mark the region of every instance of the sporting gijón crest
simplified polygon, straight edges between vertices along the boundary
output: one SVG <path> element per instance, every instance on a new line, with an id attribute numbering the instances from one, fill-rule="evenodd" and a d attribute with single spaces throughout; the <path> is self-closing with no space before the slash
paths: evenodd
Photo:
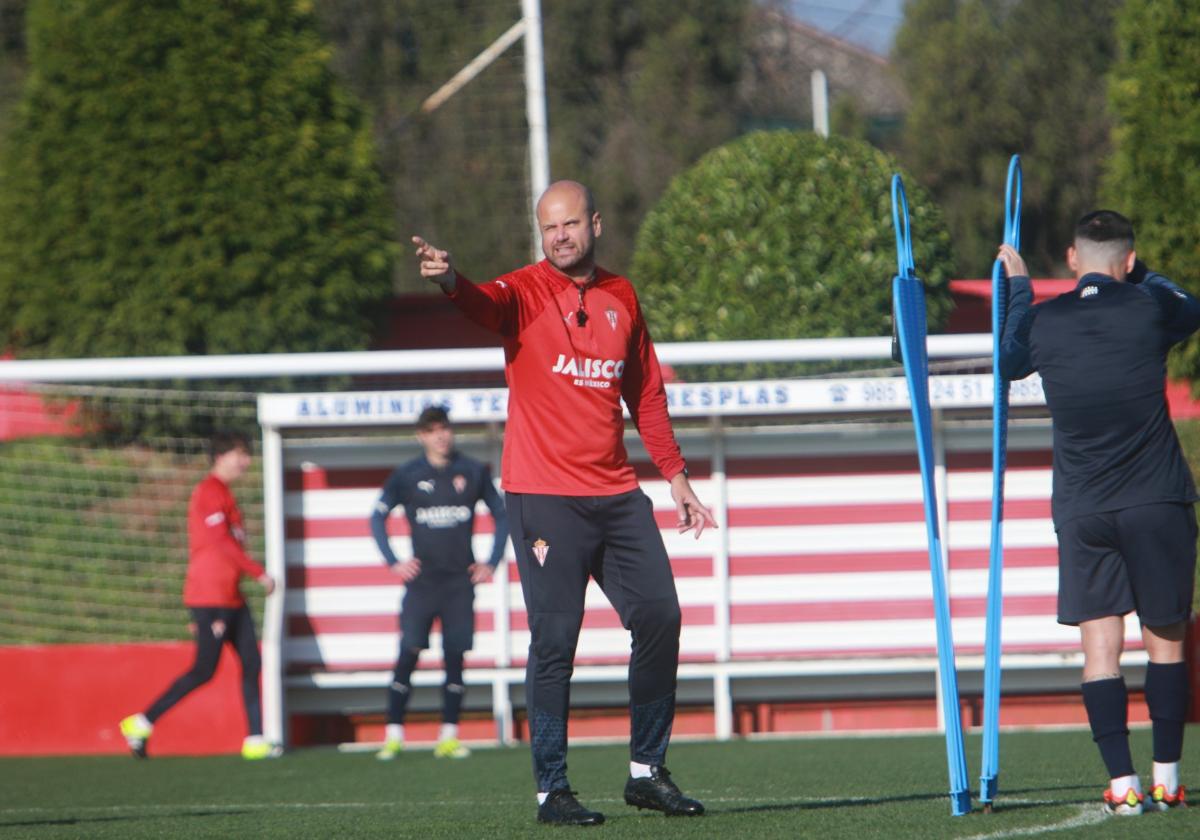
<path id="1" fill-rule="evenodd" d="M 540 566 L 544 566 L 547 558 L 550 547 L 548 543 L 539 537 L 534 543 L 532 547 L 532 551 Z"/>

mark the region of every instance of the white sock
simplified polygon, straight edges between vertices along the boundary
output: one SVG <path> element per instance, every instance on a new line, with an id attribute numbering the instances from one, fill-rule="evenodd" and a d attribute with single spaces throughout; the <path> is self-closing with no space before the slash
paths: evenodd
<path id="1" fill-rule="evenodd" d="M 1135 774 L 1133 775 L 1125 776 L 1112 779 L 1110 783 L 1110 788 L 1115 799 L 1123 799 L 1131 788 L 1140 796 L 1142 793 L 1139 777 Z"/>
<path id="2" fill-rule="evenodd" d="M 535 795 L 537 796 L 537 801 L 539 806 L 543 804 L 549 796 L 548 792 L 539 792 Z"/>
<path id="3" fill-rule="evenodd" d="M 651 765 L 643 764 L 631 761 L 630 764 L 630 776 L 635 779 L 640 778 L 648 778 L 652 776 Z"/>
<path id="4" fill-rule="evenodd" d="M 1166 763 L 1153 762 L 1153 776 L 1154 786 L 1163 785 L 1168 795 L 1174 796 L 1178 789 L 1179 784 L 1178 777 L 1178 762 Z"/>
<path id="5" fill-rule="evenodd" d="M 139 712 L 135 716 L 138 724 L 150 730 L 153 730 L 153 725 L 146 717 L 144 713 Z"/>
<path id="6" fill-rule="evenodd" d="M 266 742 L 264 736 L 260 735 L 247 735 L 244 740 L 244 745 L 258 745 Z"/>
<path id="7" fill-rule="evenodd" d="M 443 741 L 458 738 L 458 724 L 444 723 L 441 726 L 439 734 L 439 741 Z"/>
<path id="8" fill-rule="evenodd" d="M 404 738 L 404 728 L 403 724 L 398 724 L 388 723 L 385 728 L 385 739 L 388 741 L 396 741 L 403 742 Z"/>

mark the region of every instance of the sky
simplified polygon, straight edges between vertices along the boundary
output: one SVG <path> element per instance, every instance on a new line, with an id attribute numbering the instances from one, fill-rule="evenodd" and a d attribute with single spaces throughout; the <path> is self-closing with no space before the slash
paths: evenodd
<path id="1" fill-rule="evenodd" d="M 791 9 L 797 19 L 882 55 L 888 55 L 896 30 L 902 19 L 904 0 L 790 0 Z"/>

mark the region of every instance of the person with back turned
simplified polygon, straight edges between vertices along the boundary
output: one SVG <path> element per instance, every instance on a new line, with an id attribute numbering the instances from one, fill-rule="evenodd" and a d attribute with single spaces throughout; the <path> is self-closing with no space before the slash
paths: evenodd
<path id="1" fill-rule="evenodd" d="M 1177 775 L 1190 692 L 1184 656 L 1184 635 L 1191 612 L 1197 531 L 1194 509 L 1196 490 L 1168 412 L 1165 396 L 1166 357 L 1169 349 L 1200 328 L 1200 302 L 1166 278 L 1148 270 L 1135 258 L 1133 225 L 1116 211 L 1100 210 L 1080 218 L 1067 259 L 1078 281 L 1074 290 L 1032 307 L 1028 271 L 1016 250 L 1004 244 L 998 253 L 1010 277 L 1011 290 L 1001 349 L 1001 372 L 1011 380 L 1039 372 L 1053 421 L 1053 517 L 1059 544 L 1058 621 L 1080 627 L 1084 660 L 1082 694 L 1091 729 L 1110 778 L 1103 805 L 1109 814 L 1128 815 L 1183 806 L 1186 792 Z M 1153 728 L 1153 786 L 1145 796 L 1130 753 L 1127 720 L 1127 692 L 1118 661 L 1124 644 L 1124 615 L 1136 610 L 1148 659 L 1144 688 Z"/>

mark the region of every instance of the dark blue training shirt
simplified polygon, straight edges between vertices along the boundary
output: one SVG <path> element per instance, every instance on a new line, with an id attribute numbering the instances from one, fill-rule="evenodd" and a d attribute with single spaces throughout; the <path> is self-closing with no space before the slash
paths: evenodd
<path id="1" fill-rule="evenodd" d="M 1039 371 L 1053 422 L 1053 477 L 1052 510 L 1056 529 L 1073 518 L 1151 503 L 1196 501 L 1196 489 L 1169 416 L 1165 395 L 1166 356 L 1171 346 L 1191 335 L 1200 325 L 1200 302 L 1162 276 L 1148 272 L 1142 283 L 1130 284 L 1099 273 L 1084 275 L 1073 291 L 1033 306 L 1030 278 L 1023 276 L 1010 277 L 1010 298 L 1001 347 L 1001 370 L 1008 379 L 1019 379 Z"/>
<path id="2" fill-rule="evenodd" d="M 403 504 L 412 535 L 413 556 L 421 561 L 423 577 L 429 574 L 460 575 L 476 560 L 471 549 L 476 501 L 482 499 L 491 511 L 495 524 L 494 542 L 489 563 L 495 567 L 503 555 L 508 529 L 504 504 L 494 485 L 489 466 L 455 451 L 444 468 L 436 468 L 422 455 L 398 467 L 388 478 L 370 519 L 371 530 L 380 551 L 389 566 L 399 562 L 389 544 L 386 531 L 386 519 L 393 508 Z"/>

